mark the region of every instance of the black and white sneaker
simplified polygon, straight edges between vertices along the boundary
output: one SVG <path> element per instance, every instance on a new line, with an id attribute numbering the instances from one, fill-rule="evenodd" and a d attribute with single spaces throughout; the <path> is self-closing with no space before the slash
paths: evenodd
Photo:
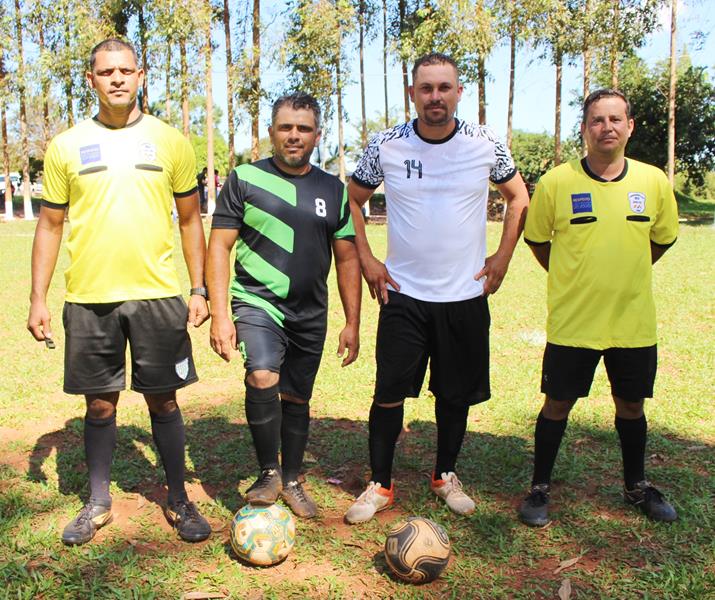
<path id="1" fill-rule="evenodd" d="M 652 520 L 662 522 L 672 522 L 677 520 L 678 516 L 676 511 L 672 505 L 665 499 L 664 495 L 649 482 L 646 479 L 635 484 L 634 489 L 630 490 L 624 488 L 624 498 L 625 502 L 641 509 L 644 514 Z"/>
<path id="2" fill-rule="evenodd" d="M 300 482 L 296 481 L 292 481 L 285 484 L 280 494 L 281 497 L 295 515 L 304 518 L 314 518 L 317 514 L 317 506 L 313 500 L 305 490 Z"/>
<path id="3" fill-rule="evenodd" d="M 170 503 L 167 507 L 165 513 L 167 518 L 182 539 L 188 542 L 199 542 L 208 538 L 211 533 L 211 528 L 208 522 L 200 513 L 194 503 L 186 500 L 181 500 L 175 503 Z"/>
<path id="4" fill-rule="evenodd" d="M 80 545 L 90 541 L 94 536 L 98 529 L 108 524 L 112 521 L 113 517 L 111 510 L 111 506 L 106 506 L 94 503 L 90 501 L 83 507 L 75 518 L 64 528 L 61 539 L 66 545 Z"/>
<path id="5" fill-rule="evenodd" d="M 250 504 L 257 505 L 270 505 L 276 502 L 282 489 L 282 478 L 280 469 L 269 468 L 262 471 L 258 479 L 249 487 L 244 496 L 245 501 Z"/>
<path id="6" fill-rule="evenodd" d="M 518 512 L 520 520 L 527 525 L 535 527 L 542 527 L 548 524 L 550 520 L 548 516 L 548 508 L 550 488 L 548 484 L 537 484 L 532 487 L 529 493 L 522 503 Z"/>

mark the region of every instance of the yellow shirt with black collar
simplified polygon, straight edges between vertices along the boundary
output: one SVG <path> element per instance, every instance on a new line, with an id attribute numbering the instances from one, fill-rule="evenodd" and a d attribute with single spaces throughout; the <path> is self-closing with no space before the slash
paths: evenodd
<path id="1" fill-rule="evenodd" d="M 43 185 L 43 205 L 54 208 L 68 208 L 70 231 L 67 244 L 71 264 L 65 273 L 67 301 L 78 303 L 102 303 L 171 297 L 181 294 L 173 257 L 174 237 L 172 222 L 173 198 L 190 195 L 196 190 L 196 172 L 194 152 L 189 142 L 180 132 L 154 117 L 144 115 L 124 128 L 110 129 L 94 119 L 88 119 L 55 137 L 51 142 L 45 155 Z"/>
<path id="2" fill-rule="evenodd" d="M 627 158 L 623 172 L 614 180 L 606 181 L 589 171 L 585 159 L 576 159 L 550 170 L 539 180 L 529 208 L 524 231 L 525 242 L 535 245 L 551 242 L 547 290 L 548 297 L 547 340 L 554 344 L 595 349 L 650 346 L 656 344 L 656 322 L 652 286 L 651 243 L 667 247 L 675 242 L 678 230 L 677 204 L 671 187 L 664 173 L 659 168 Z"/>

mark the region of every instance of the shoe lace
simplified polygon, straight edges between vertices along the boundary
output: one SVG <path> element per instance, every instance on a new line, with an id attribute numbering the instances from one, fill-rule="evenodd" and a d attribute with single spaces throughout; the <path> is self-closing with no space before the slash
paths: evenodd
<path id="1" fill-rule="evenodd" d="M 77 525 L 81 525 L 85 522 L 91 520 L 91 513 L 94 505 L 88 503 L 82 508 L 78 514 L 76 521 Z"/>
<path id="2" fill-rule="evenodd" d="M 537 507 L 543 505 L 547 503 L 549 498 L 548 491 L 539 487 L 533 487 L 529 495 L 526 499 L 529 505 Z"/>
<path id="3" fill-rule="evenodd" d="M 260 476 L 253 486 L 252 485 L 252 489 L 261 489 L 269 486 L 270 481 L 276 472 L 274 469 L 267 469 L 262 471 Z"/>
<path id="4" fill-rule="evenodd" d="M 378 487 L 380 484 L 374 482 L 370 482 L 367 488 L 361 495 L 356 502 L 367 504 L 372 503 L 377 493 Z"/>
<path id="5" fill-rule="evenodd" d="M 193 502 L 189 502 L 182 500 L 178 502 L 176 507 L 176 511 L 184 521 L 188 522 L 193 521 L 199 521 L 199 514 L 198 510 Z"/>
<path id="6" fill-rule="evenodd" d="M 292 491 L 293 495 L 295 496 L 298 501 L 306 503 L 308 502 L 305 492 L 302 486 L 299 482 L 289 484 L 289 487 Z"/>
<path id="7" fill-rule="evenodd" d="M 660 503 L 663 499 L 663 495 L 658 489 L 653 486 L 649 484 L 642 489 L 643 497 L 643 501 L 646 503 L 653 501 Z"/>

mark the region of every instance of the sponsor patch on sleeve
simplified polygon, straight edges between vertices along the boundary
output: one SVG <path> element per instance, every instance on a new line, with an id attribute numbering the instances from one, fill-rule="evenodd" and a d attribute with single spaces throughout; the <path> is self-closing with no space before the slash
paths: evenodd
<path id="1" fill-rule="evenodd" d="M 577 194 L 571 194 L 572 210 L 573 214 L 591 212 L 593 212 L 591 194 L 589 193 L 581 193 Z"/>
<path id="2" fill-rule="evenodd" d="M 629 192 L 628 195 L 629 203 L 631 210 L 635 213 L 642 213 L 645 211 L 646 201 L 646 197 L 644 193 L 638 192 Z"/>
<path id="3" fill-rule="evenodd" d="M 94 145 L 83 146 L 79 148 L 81 164 L 84 165 L 92 162 L 96 162 L 101 160 L 101 152 L 99 144 L 92 144 Z"/>

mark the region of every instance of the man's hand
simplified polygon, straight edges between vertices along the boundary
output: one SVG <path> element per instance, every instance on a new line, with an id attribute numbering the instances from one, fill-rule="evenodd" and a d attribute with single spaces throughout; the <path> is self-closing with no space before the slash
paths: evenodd
<path id="1" fill-rule="evenodd" d="M 43 341 L 46 339 L 52 339 L 51 322 L 51 317 L 45 302 L 37 300 L 31 303 L 27 324 L 27 328 L 37 341 Z"/>
<path id="2" fill-rule="evenodd" d="M 388 283 L 392 286 L 394 290 L 399 291 L 400 287 L 392 278 L 383 263 L 373 257 L 361 260 L 361 268 L 363 276 L 368 285 L 368 288 L 373 299 L 377 298 L 378 302 L 386 305 L 389 301 L 387 285 Z"/>
<path id="3" fill-rule="evenodd" d="M 344 356 L 341 366 L 344 367 L 352 363 L 357 359 L 359 351 L 359 330 L 358 326 L 352 325 L 346 325 L 339 335 L 339 345 L 337 355 L 339 358 Z M 347 349 L 347 356 L 344 355 Z"/>
<path id="4" fill-rule="evenodd" d="M 188 308 L 188 316 L 187 323 L 197 328 L 209 319 L 209 312 L 207 302 L 205 298 L 199 295 L 192 295 L 189 297 Z"/>
<path id="5" fill-rule="evenodd" d="M 485 259 L 485 264 L 481 271 L 474 276 L 475 281 L 485 278 L 483 285 L 483 294 L 485 297 L 496 292 L 499 288 L 506 274 L 510 260 L 509 256 L 500 255 L 498 252 Z"/>
<path id="6" fill-rule="evenodd" d="M 213 350 L 227 362 L 230 362 L 232 350 L 236 348 L 236 332 L 235 325 L 228 316 L 217 317 L 213 316 L 210 329 L 210 344 Z"/>

